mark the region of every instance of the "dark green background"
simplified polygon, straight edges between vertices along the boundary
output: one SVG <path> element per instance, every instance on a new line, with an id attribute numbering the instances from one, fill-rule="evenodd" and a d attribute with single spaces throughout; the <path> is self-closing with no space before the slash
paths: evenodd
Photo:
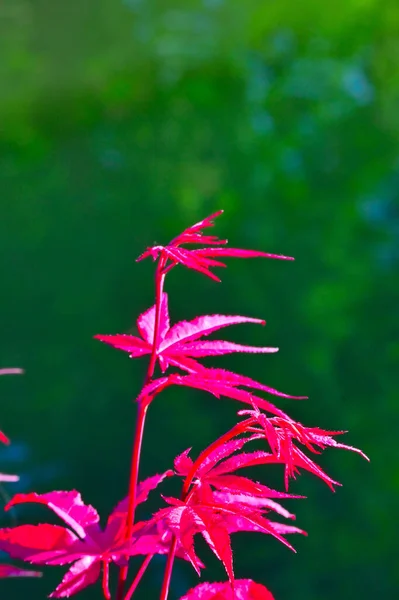
<path id="1" fill-rule="evenodd" d="M 216 233 L 228 237 L 233 245 L 294 255 L 296 263 L 230 260 L 221 285 L 178 267 L 167 282 L 173 320 L 215 311 L 267 318 L 267 329 L 243 326 L 225 335 L 242 343 L 279 345 L 278 355 L 217 359 L 212 363 L 238 370 L 289 393 L 310 395 L 309 402 L 278 402 L 302 423 L 333 429 L 349 429 L 348 443 L 361 447 L 372 459 L 370 464 L 347 452 L 328 450 L 320 461 L 330 474 L 345 485 L 334 494 L 309 474 L 296 481 L 291 489 L 310 498 L 287 503 L 310 537 L 294 539 L 297 556 L 261 534 L 234 537 L 237 577 L 251 577 L 268 585 L 278 600 L 394 599 L 399 590 L 396 516 L 399 484 L 397 437 L 399 422 L 398 398 L 399 80 L 399 6 L 396 0 L 337 0 L 333 3 L 241 0 L 125 0 L 3 0 L 0 7 L 0 282 L 0 366 L 24 366 L 25 376 L 1 379 L 1 428 L 11 436 L 14 444 L 0 453 L 1 471 L 21 473 L 21 484 L 7 484 L 7 492 L 77 488 L 105 516 L 126 492 L 134 414 L 133 399 L 138 393 L 146 365 L 91 339 L 95 333 L 129 332 L 137 316 L 153 302 L 152 263 L 133 261 L 148 244 L 166 242 L 186 226 L 223 207 Z M 233 423 L 237 404 L 176 388 L 159 397 L 150 412 L 141 471 L 143 477 L 169 467 L 176 453 L 192 445 L 194 454 Z M 49 568 L 41 581 L 0 581 L 1 598 L 41 600 L 58 584 L 65 569 Z M 176 598 L 197 581 L 188 566 L 177 565 L 171 597 Z M 156 598 L 162 575 L 162 558 L 150 568 L 142 598 Z M 21 509 L 15 514 L 20 522 L 52 518 L 45 510 Z M 223 571 L 211 556 L 205 579 L 224 579 Z M 100 598 L 99 588 L 83 591 L 83 599 Z M 157 508 L 155 493 L 150 509 Z"/>

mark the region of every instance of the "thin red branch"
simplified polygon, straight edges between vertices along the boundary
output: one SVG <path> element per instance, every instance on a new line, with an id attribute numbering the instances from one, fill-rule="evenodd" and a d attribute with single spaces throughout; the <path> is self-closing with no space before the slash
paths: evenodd
<path id="1" fill-rule="evenodd" d="M 177 546 L 177 539 L 174 535 L 169 552 L 165 569 L 164 576 L 160 598 L 160 600 L 167 600 L 169 591 L 170 584 L 174 562 L 175 555 Z"/>
<path id="2" fill-rule="evenodd" d="M 127 512 L 125 540 L 128 541 L 132 534 L 135 515 L 136 497 L 141 451 L 146 415 L 149 404 L 149 399 L 144 397 L 139 403 L 133 445 L 130 476 L 128 496 L 128 508 Z M 155 298 L 156 309 L 155 316 L 153 345 L 150 359 L 143 387 L 149 383 L 154 373 L 157 357 L 157 348 L 160 318 L 161 303 L 165 276 L 163 272 L 164 262 L 162 258 L 159 262 L 155 275 Z M 128 573 L 128 565 L 120 568 L 116 596 L 116 600 L 122 600 L 126 581 Z"/>
<path id="3" fill-rule="evenodd" d="M 134 579 L 128 591 L 125 596 L 124 600 L 130 600 L 139 583 L 145 572 L 154 555 L 150 554 L 151 555 L 147 555 L 143 562 Z"/>

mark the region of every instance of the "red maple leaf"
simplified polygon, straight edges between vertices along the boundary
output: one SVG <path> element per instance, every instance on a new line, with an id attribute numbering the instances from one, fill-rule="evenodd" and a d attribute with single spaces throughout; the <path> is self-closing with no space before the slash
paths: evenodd
<path id="1" fill-rule="evenodd" d="M 236 315 L 206 315 L 197 317 L 191 321 L 182 321 L 170 327 L 167 294 L 163 292 L 160 307 L 160 316 L 156 354 L 163 373 L 171 364 L 189 372 L 201 369 L 201 365 L 192 358 L 221 355 L 237 352 L 260 353 L 272 353 L 277 352 L 279 348 L 248 346 L 222 340 L 205 340 L 200 339 L 224 327 L 244 323 L 266 324 L 264 320 Z M 151 354 L 153 348 L 156 313 L 155 305 L 139 316 L 136 324 L 141 337 L 126 334 L 108 335 L 98 335 L 94 337 L 117 348 L 128 352 L 131 358 L 135 358 Z M 186 359 L 191 356 L 191 360 Z"/>
<path id="2" fill-rule="evenodd" d="M 149 530 L 146 522 L 138 522 L 134 527 L 132 539 L 126 542 L 121 534 L 124 528 L 125 518 L 125 501 L 119 503 L 109 518 L 104 530 L 100 529 L 98 512 L 91 506 L 84 504 L 79 493 L 75 491 L 55 491 L 45 494 L 17 494 L 7 505 L 6 509 L 25 502 L 33 502 L 45 505 L 64 521 L 66 527 L 48 524 L 24 525 L 0 530 L 0 548 L 11 556 L 35 564 L 60 565 L 73 563 L 60 584 L 50 596 L 57 598 L 69 596 L 96 582 L 103 569 L 103 595 L 109 600 L 108 577 L 109 564 L 113 562 L 123 566 L 129 556 L 150 552 L 152 554 L 168 552 L 168 547 L 161 537 L 160 530 Z M 173 473 L 168 472 L 148 478 L 138 485 L 137 494 L 137 503 L 143 502 L 147 499 L 149 491 L 153 489 L 165 478 Z M 140 546 L 140 531 L 145 529 L 147 534 L 146 547 Z"/>
<path id="3" fill-rule="evenodd" d="M 173 533 L 198 573 L 200 568 L 194 546 L 194 536 L 199 533 L 224 566 L 231 582 L 234 583 L 233 560 L 229 534 L 239 531 L 256 531 L 272 535 L 284 544 L 293 549 L 283 535 L 287 533 L 305 533 L 299 529 L 270 521 L 265 515 L 270 510 L 290 519 L 296 518 L 274 500 L 278 498 L 298 498 L 286 493 L 278 492 L 251 480 L 234 474 L 235 471 L 246 466 L 245 453 L 235 454 L 249 441 L 257 435 L 250 438 L 239 438 L 230 440 L 202 453 L 194 463 L 190 458 L 188 449 L 175 459 L 175 469 L 177 474 L 185 477 L 182 499 L 164 497 L 171 506 L 160 510 L 153 517 L 154 522 L 162 521 Z M 260 454 L 268 456 L 265 452 Z"/>
<path id="4" fill-rule="evenodd" d="M 271 510 L 287 518 L 294 519 L 295 517 L 274 500 L 281 499 L 303 498 L 303 496 L 294 495 L 272 489 L 260 483 L 233 473 L 238 470 L 246 467 L 246 453 L 231 455 L 240 450 L 248 442 L 257 437 L 252 435 L 252 438 L 238 438 L 222 444 L 209 454 L 205 451 L 194 463 L 188 456 L 189 450 L 185 451 L 175 459 L 175 468 L 176 474 L 186 477 L 190 483 L 206 483 L 214 488 L 213 497 L 219 501 L 240 504 Z"/>
<path id="5" fill-rule="evenodd" d="M 270 418 L 259 410 L 258 406 L 252 410 L 242 410 L 237 414 L 244 415 L 250 415 L 249 419 L 241 424 L 242 432 L 246 431 L 250 433 L 262 432 L 263 437 L 267 440 L 272 452 L 270 463 L 281 463 L 285 465 L 285 486 L 288 490 L 289 478 L 294 478 L 299 468 L 305 469 L 322 479 L 334 491 L 334 485 L 342 485 L 330 477 L 294 443 L 296 441 L 304 445 L 310 452 L 318 454 L 329 446 L 352 451 L 359 454 L 368 461 L 370 459 L 358 448 L 337 442 L 333 436 L 342 435 L 346 431 L 329 431 L 314 427 L 306 427 L 290 418 L 277 416 Z"/>
<path id="6" fill-rule="evenodd" d="M 220 210 L 199 222 L 186 229 L 166 246 L 157 245 L 149 248 L 136 260 L 139 261 L 149 256 L 155 260 L 160 257 L 162 264 L 162 272 L 165 273 L 179 263 L 191 269 L 201 272 L 216 281 L 221 281 L 210 269 L 213 267 L 225 267 L 225 264 L 214 258 L 234 257 L 243 258 L 262 257 L 276 259 L 295 260 L 291 257 L 250 250 L 246 250 L 235 248 L 227 248 L 219 247 L 227 244 L 228 240 L 220 240 L 215 236 L 203 235 L 202 230 L 214 226 L 213 219 L 222 214 L 224 210 Z M 184 244 L 199 244 L 209 246 L 218 246 L 196 249 L 188 249 L 181 247 Z"/>
<path id="7" fill-rule="evenodd" d="M 297 399 L 307 399 L 303 396 L 294 396 L 283 393 L 269 386 L 264 385 L 248 377 L 222 369 L 208 368 L 201 366 L 198 370 L 187 375 L 181 375 L 174 373 L 167 376 L 156 379 L 144 386 L 137 398 L 138 402 L 143 401 L 145 398 L 150 401 L 165 388 L 172 385 L 178 385 L 203 390 L 208 392 L 218 398 L 222 396 L 237 400 L 255 407 L 257 406 L 277 416 L 289 419 L 288 415 L 272 403 L 256 395 L 252 392 L 242 388 L 251 388 L 284 398 Z"/>

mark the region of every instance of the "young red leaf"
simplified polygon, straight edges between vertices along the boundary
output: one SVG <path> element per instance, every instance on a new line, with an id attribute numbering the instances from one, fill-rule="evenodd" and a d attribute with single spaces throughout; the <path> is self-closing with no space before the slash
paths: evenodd
<path id="1" fill-rule="evenodd" d="M 289 419 L 289 416 L 273 404 L 246 390 L 240 388 L 244 386 L 262 390 L 268 393 L 284 397 L 299 399 L 304 397 L 299 397 L 289 396 L 249 378 L 221 369 L 208 369 L 204 367 L 196 372 L 185 375 L 172 374 L 167 377 L 162 379 L 162 383 L 157 384 L 153 381 L 153 389 L 157 390 L 160 386 L 165 387 L 169 385 L 177 385 L 189 387 L 206 391 L 218 398 L 223 396 L 243 402 L 252 406 L 257 406 L 277 416 Z M 150 388 L 144 388 L 138 399 L 139 400 L 149 392 Z"/>
<path id="2" fill-rule="evenodd" d="M 281 255 L 259 251 L 250 250 L 244 249 L 233 248 L 229 247 L 230 248 L 208 248 L 193 250 L 192 253 L 196 258 L 201 257 L 207 258 L 214 257 L 225 257 L 248 258 L 254 258 L 259 257 L 283 260 L 294 260 L 294 258 L 289 256 Z"/>
<path id="3" fill-rule="evenodd" d="M 249 440 L 249 438 L 233 439 L 219 445 L 213 450 L 210 452 L 204 451 L 196 462 L 200 462 L 195 472 L 195 478 L 201 479 L 213 469 L 221 461 L 225 459 L 235 452 L 242 449 L 242 448 Z M 203 459 L 200 458 L 204 455 Z"/>
<path id="4" fill-rule="evenodd" d="M 174 468 L 177 475 L 186 476 L 189 472 L 193 465 L 193 461 L 188 455 L 192 448 L 189 448 L 176 457 L 174 461 Z"/>
<path id="5" fill-rule="evenodd" d="M 242 449 L 245 443 L 249 442 L 253 438 L 237 438 L 221 444 L 211 451 L 205 450 L 194 463 L 190 464 L 190 469 L 185 473 L 186 477 L 184 488 L 186 497 L 203 500 L 203 485 L 207 485 L 208 502 L 214 501 L 219 504 L 224 503 L 238 506 L 243 505 L 260 509 L 272 510 L 285 517 L 294 519 L 294 516 L 272 498 L 301 498 L 290 494 L 276 491 L 244 477 L 232 474 L 233 471 L 246 466 L 248 454 L 244 453 L 232 454 Z M 187 462 L 187 452 L 177 457 L 176 461 L 180 463 L 182 455 Z M 190 483 L 194 483 L 191 492 L 188 492 Z M 211 487 L 217 490 L 212 492 Z M 269 454 L 263 453 L 268 458 Z M 260 458 L 259 452 L 257 458 Z"/>
<path id="6" fill-rule="evenodd" d="M 235 579 L 234 594 L 233 593 L 230 582 L 216 583 L 211 583 L 205 582 L 198 585 L 187 592 L 180 600 L 274 600 L 274 597 L 266 587 L 249 579 Z"/>
<path id="7" fill-rule="evenodd" d="M 199 379 L 205 384 L 207 383 L 215 389 L 231 388 L 246 387 L 262 391 L 274 395 L 285 398 L 294 399 L 307 399 L 307 396 L 298 396 L 288 395 L 245 376 L 226 370 L 218 368 L 208 368 L 202 367 L 201 370 L 196 373 L 191 373 L 189 381 Z M 220 395 L 224 395 L 222 392 Z"/>
<path id="8" fill-rule="evenodd" d="M 227 240 L 220 240 L 215 236 L 203 236 L 202 230 L 214 226 L 213 220 L 225 212 L 220 210 L 189 227 L 171 241 L 170 245 L 177 247 L 179 245 L 184 243 L 205 244 L 227 244 Z"/>
<path id="9" fill-rule="evenodd" d="M 359 449 L 337 442 L 332 436 L 344 434 L 344 431 L 326 431 L 319 428 L 309 428 L 289 418 L 275 417 L 269 418 L 257 408 L 253 410 L 238 411 L 240 415 L 250 415 L 250 419 L 242 423 L 243 430 L 252 433 L 256 431 L 262 431 L 265 438 L 270 446 L 272 452 L 278 462 L 285 464 L 285 486 L 288 490 L 289 477 L 294 477 L 300 467 L 308 470 L 326 482 L 329 487 L 334 490 L 334 485 L 340 485 L 332 479 L 313 461 L 308 457 L 295 445 L 294 441 L 301 443 L 311 452 L 319 454 L 317 447 L 323 450 L 329 446 L 349 450 L 359 454 L 368 460 L 367 456 Z M 260 425 L 260 430 L 254 427 Z"/>
<path id="10" fill-rule="evenodd" d="M 224 211 L 219 211 L 188 228 L 175 238 L 166 246 L 157 245 L 147 249 L 137 260 L 138 261 L 150 256 L 155 260 L 160 257 L 165 261 L 164 270 L 165 273 L 176 265 L 180 264 L 204 274 L 216 281 L 221 281 L 211 270 L 211 267 L 225 267 L 225 264 L 214 259 L 221 257 L 229 257 L 248 258 L 259 257 L 288 260 L 293 260 L 293 258 L 285 256 L 261 252 L 259 251 L 219 247 L 226 244 L 228 240 L 220 240 L 215 236 L 203 236 L 202 230 L 213 225 L 212 219 L 220 215 Z M 214 245 L 217 247 L 208 247 L 197 249 L 188 249 L 180 247 L 183 244 L 195 244 Z"/>
<path id="11" fill-rule="evenodd" d="M 264 320 L 236 315 L 206 315 L 197 317 L 191 321 L 181 321 L 170 328 L 168 308 L 168 295 L 164 292 L 161 299 L 159 327 L 156 354 L 163 373 L 171 364 L 189 372 L 194 369 L 196 371 L 204 368 L 193 360 L 187 369 L 186 361 L 187 357 L 200 357 L 222 355 L 238 352 L 255 353 L 270 353 L 277 352 L 278 348 L 266 347 L 254 347 L 221 340 L 205 341 L 199 339 L 225 327 L 245 323 L 265 324 Z M 137 327 L 141 337 L 126 334 L 106 335 L 96 335 L 95 338 L 114 347 L 128 352 L 131 358 L 141 357 L 152 353 L 154 340 L 156 306 L 155 305 L 140 315 L 137 321 Z"/>

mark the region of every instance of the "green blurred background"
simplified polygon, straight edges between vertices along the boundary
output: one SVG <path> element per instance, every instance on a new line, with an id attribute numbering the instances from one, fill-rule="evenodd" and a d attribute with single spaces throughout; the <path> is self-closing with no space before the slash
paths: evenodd
<path id="1" fill-rule="evenodd" d="M 234 537 L 237 577 L 251 577 L 268 585 L 278 600 L 394 599 L 399 589 L 396 511 L 399 485 L 398 456 L 395 443 L 399 426 L 398 394 L 399 84 L 399 5 L 396 0 L 337 0 L 333 3 L 280 0 L 84 0 L 3 0 L 0 6 L 0 242 L 1 254 L 0 366 L 24 366 L 25 376 L 1 378 L 1 428 L 12 437 L 13 445 L 0 451 L 0 471 L 21 473 L 20 484 L 7 484 L 6 492 L 76 488 L 105 516 L 126 492 L 134 414 L 133 399 L 140 388 L 145 365 L 91 339 L 95 333 L 130 332 L 137 315 L 153 303 L 152 262 L 134 263 L 135 257 L 152 242 L 163 243 L 194 222 L 223 207 L 216 233 L 228 237 L 233 245 L 292 255 L 296 262 L 230 260 L 221 285 L 178 267 L 167 282 L 173 320 L 215 311 L 267 318 L 267 329 L 242 326 L 225 335 L 239 342 L 280 346 L 278 355 L 218 358 L 212 363 L 238 370 L 289 393 L 310 395 L 309 401 L 278 403 L 305 424 L 351 431 L 346 442 L 361 447 L 372 459 L 370 465 L 350 453 L 328 450 L 320 461 L 330 474 L 345 485 L 334 494 L 309 474 L 294 482 L 292 490 L 309 496 L 308 500 L 286 502 L 310 537 L 294 539 L 297 556 L 261 534 Z M 197 452 L 234 422 L 236 403 L 178 389 L 160 396 L 150 410 L 141 472 L 143 477 L 169 467 L 174 456 L 190 445 Z M 1 598 L 42 600 L 57 585 L 66 569 L 49 568 L 41 581 L 1 581 Z M 163 560 L 153 562 L 139 598 L 156 598 L 162 576 Z M 171 597 L 176 598 L 197 580 L 187 565 L 177 565 Z M 50 518 L 47 512 L 28 508 L 17 512 L 19 522 Z M 212 557 L 204 579 L 224 579 L 222 569 Z M 99 588 L 80 593 L 87 600 L 101 597 Z M 258 471 L 255 476 L 282 486 L 281 473 L 268 479 Z M 148 510 L 158 507 L 155 493 Z"/>

